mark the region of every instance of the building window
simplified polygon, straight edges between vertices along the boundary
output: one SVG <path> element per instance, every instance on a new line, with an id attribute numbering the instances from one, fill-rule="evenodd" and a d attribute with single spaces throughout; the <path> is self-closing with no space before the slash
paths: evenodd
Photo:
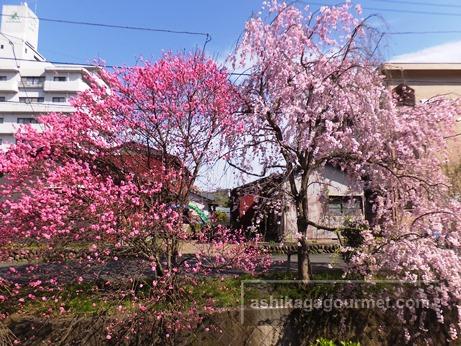
<path id="1" fill-rule="evenodd" d="M 416 101 L 415 94 L 415 90 L 407 85 L 402 83 L 397 86 L 397 87 L 393 89 L 394 95 L 395 98 L 398 106 L 415 106 Z"/>
<path id="2" fill-rule="evenodd" d="M 0 118 L 0 123 L 4 123 L 4 118 Z"/>
<path id="3" fill-rule="evenodd" d="M 0 96 L 0 102 L 5 102 L 6 100 L 5 96 Z"/>
<path id="4" fill-rule="evenodd" d="M 6 81 L 7 80 L 7 76 L 0 76 L 0 81 Z"/>
<path id="5" fill-rule="evenodd" d="M 351 197 L 353 196 L 329 196 L 328 203 L 328 214 L 331 216 L 343 216 L 360 215 L 362 212 L 362 198 L 357 196 Z"/>
<path id="6" fill-rule="evenodd" d="M 54 76 L 53 81 L 57 81 L 64 82 L 67 80 L 67 77 L 63 76 Z"/>
<path id="7" fill-rule="evenodd" d="M 328 211 L 329 215 L 334 216 L 338 216 L 342 215 L 342 205 L 341 198 L 330 196 L 329 195 L 328 207 Z"/>
<path id="8" fill-rule="evenodd" d="M 62 103 L 66 102 L 66 98 L 64 97 L 52 97 L 52 102 L 55 103 Z"/>
<path id="9" fill-rule="evenodd" d="M 4 45 L 2 45 L 4 44 L 0 45 L 0 49 L 4 49 Z"/>
<path id="10" fill-rule="evenodd" d="M 22 103 L 43 103 L 44 101 L 44 97 L 19 97 L 19 102 Z"/>
<path id="11" fill-rule="evenodd" d="M 25 87 L 39 87 L 43 86 L 44 78 L 45 77 L 37 76 L 27 76 L 25 77 L 21 77 L 21 84 Z"/>
<path id="12" fill-rule="evenodd" d="M 38 121 L 34 118 L 17 118 L 17 123 L 20 124 L 36 124 L 37 122 Z"/>

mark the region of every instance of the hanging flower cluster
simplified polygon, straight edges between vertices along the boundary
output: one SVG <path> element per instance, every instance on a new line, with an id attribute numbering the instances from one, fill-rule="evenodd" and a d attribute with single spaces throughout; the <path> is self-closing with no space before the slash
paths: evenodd
<path id="1" fill-rule="evenodd" d="M 275 171 L 286 181 L 281 185 L 282 193 L 295 204 L 302 263 L 299 278 L 309 280 L 307 245 L 308 229 L 336 230 L 322 223 L 311 207 L 318 195 L 308 193 L 313 184 L 321 184 L 315 179 L 326 165 L 331 165 L 345 172 L 357 182 L 357 187 L 365 190 L 372 217 L 361 234 L 363 243 L 352 262 L 351 273 L 361 272 L 367 278 L 385 277 L 413 282 L 421 281 L 428 287 L 419 291 L 422 298 L 428 299 L 441 324 L 445 316 L 452 316 L 446 326 L 451 337 L 456 338 L 461 326 L 458 309 L 461 301 L 460 202 L 450 197 L 448 181 L 442 170 L 447 158 L 446 150 L 447 138 L 453 135 L 455 120 L 460 113 L 460 101 L 436 97 L 414 106 L 399 106 L 385 82 L 374 54 L 377 49 L 369 20 L 358 18 L 350 1 L 331 7 L 324 6 L 314 12 L 310 7 L 274 0 L 265 2 L 262 13 L 248 21 L 239 45 L 231 60 L 236 68 L 244 68 L 248 76 L 241 84 L 244 106 L 245 131 L 239 138 L 241 148 L 230 160 L 244 172 Z M 408 323 L 415 321 L 416 311 L 412 311 L 412 317 L 403 319 Z M 412 336 L 423 335 L 425 326 L 421 325 L 421 329 Z"/>

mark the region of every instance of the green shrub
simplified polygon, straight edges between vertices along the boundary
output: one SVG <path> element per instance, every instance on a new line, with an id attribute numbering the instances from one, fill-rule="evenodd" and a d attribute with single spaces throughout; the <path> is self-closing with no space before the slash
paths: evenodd
<path id="1" fill-rule="evenodd" d="M 360 346 L 360 343 L 356 342 L 348 341 L 342 341 L 336 342 L 330 339 L 322 338 L 315 340 L 315 343 L 311 344 L 311 346 Z"/>
<path id="2" fill-rule="evenodd" d="M 227 214 L 223 211 L 222 211 L 219 210 L 214 212 L 214 217 L 217 223 L 220 224 L 226 224 L 229 222 Z"/>

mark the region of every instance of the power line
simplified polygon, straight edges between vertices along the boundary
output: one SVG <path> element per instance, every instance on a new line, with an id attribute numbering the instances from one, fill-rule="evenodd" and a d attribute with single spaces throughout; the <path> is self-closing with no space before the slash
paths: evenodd
<path id="1" fill-rule="evenodd" d="M 183 30 L 178 30 L 146 27 L 112 24 L 92 22 L 59 19 L 42 17 L 37 17 L 41 21 L 65 24 L 77 25 L 92 26 L 128 30 L 133 30 L 155 32 L 175 34 L 194 35 L 202 36 L 209 40 L 211 39 L 211 35 L 207 32 L 203 32 Z M 362 9 L 376 11 L 383 11 L 399 13 L 407 13 L 429 15 L 460 16 L 461 16 L 461 13 L 440 12 L 398 9 L 392 9 L 368 7 L 364 6 Z M 421 2 L 419 1 L 391 0 L 371 0 L 374 1 L 389 3 L 397 3 L 413 5 L 459 8 L 461 9 L 461 5 L 442 4 Z M 315 2 L 310 2 L 310 4 L 321 6 L 325 6 L 329 4 Z M 23 18 L 35 19 L 35 17 L 27 16 L 22 16 L 16 15 L 16 17 Z M 0 16 L 11 16 L 6 14 L 0 13 Z"/>
<path id="2" fill-rule="evenodd" d="M 27 106 L 28 105 L 34 105 L 51 106 L 55 107 L 72 108 L 73 106 L 69 104 L 56 103 L 44 102 L 24 102 L 18 101 L 7 100 L 3 101 L 0 101 L 0 105 L 3 104 L 7 103 L 20 104 Z M 32 112 L 38 113 L 42 111 L 38 111 L 34 110 L 31 106 Z"/>
<path id="3" fill-rule="evenodd" d="M 91 26 L 118 29 L 144 31 L 175 34 L 194 35 L 205 37 L 205 44 L 211 40 L 211 36 L 208 32 L 203 32 L 183 30 L 177 30 L 157 28 L 133 26 L 103 23 L 79 21 L 41 17 L 36 17 L 41 21 L 65 24 Z M 368 7 L 364 6 L 364 10 L 389 12 L 398 13 L 405 13 L 427 15 L 454 16 L 457 17 L 461 16 L 461 13 L 440 12 L 398 9 L 392 9 Z M 388 3 L 399 3 L 413 5 L 431 6 L 444 7 L 461 8 L 461 5 L 441 4 L 421 2 L 419 1 L 391 0 L 371 0 Z M 422 34 L 430 34 L 459 33 L 460 31 L 426 31 L 422 32 L 405 32 L 405 34 L 415 33 Z M 320 6 L 333 6 L 324 3 L 314 2 L 310 2 L 310 4 Z M 22 16 L 16 15 L 16 17 L 23 18 L 36 19 L 35 17 L 27 16 Z M 0 16 L 11 16 L 1 12 Z M 395 35 L 402 33 L 385 33 Z"/>
<path id="4" fill-rule="evenodd" d="M 73 66 L 85 68 L 100 68 L 115 69 L 119 68 L 130 67 L 131 66 L 115 65 L 99 65 L 87 63 L 71 62 L 56 61 L 48 60 L 36 60 L 32 59 L 16 58 L 0 57 L 0 61 L 1 60 L 13 61 L 18 62 L 22 61 L 29 62 L 47 64 Z M 228 75 L 243 75 L 248 76 L 251 74 L 247 73 L 229 72 Z M 0 65 L 0 71 L 3 69 Z M 42 104 L 44 103 L 39 103 Z"/>
<path id="5" fill-rule="evenodd" d="M 432 34 L 461 34 L 461 30 L 437 30 L 435 31 L 412 31 L 392 32 L 383 32 L 384 35 L 416 35 L 425 34 L 423 35 Z"/>
<path id="6" fill-rule="evenodd" d="M 64 65 L 80 67 L 85 68 L 103 68 L 114 69 L 128 67 L 132 66 L 114 65 L 99 65 L 87 63 L 73 62 L 54 61 L 50 60 L 36 60 L 32 59 L 16 58 L 0 57 L 0 60 L 3 60 L 19 62 L 21 61 L 46 64 L 60 65 Z M 234 75 L 251 75 L 247 73 L 238 73 L 228 73 Z M 2 68 L 0 65 L 0 71 Z"/>
<path id="7" fill-rule="evenodd" d="M 443 12 L 424 11 L 416 10 L 394 9 L 379 8 L 362 6 L 363 11 L 364 10 L 380 12 L 404 13 L 412 14 L 427 15 L 435 16 L 434 15 L 440 16 L 444 16 L 461 17 L 461 13 Z M 316 2 L 310 2 L 310 4 L 320 6 L 334 6 L 334 4 L 328 4 Z"/>
<path id="8" fill-rule="evenodd" d="M 52 22 L 56 23 L 78 25 L 90 26 L 110 28 L 115 29 L 132 30 L 154 32 L 174 34 L 194 35 L 201 36 L 205 37 L 207 40 L 211 39 L 211 35 L 206 32 L 199 32 L 183 30 L 177 30 L 157 28 L 145 27 L 122 25 L 92 22 L 78 21 L 60 19 L 40 17 L 23 16 L 15 15 L 15 17 L 22 18 L 37 19 L 41 21 L 48 22 Z M 9 17 L 11 15 L 0 13 L 0 17 L 1 16 Z"/>
<path id="9" fill-rule="evenodd" d="M 41 60 L 18 58 L 0 57 L 0 60 L 20 62 L 20 61 L 46 64 L 63 65 L 73 65 L 83 67 L 96 68 L 100 67 L 112 69 L 121 68 L 125 67 L 125 65 L 116 65 L 112 64 L 100 65 L 91 63 L 73 62 L 66 61 L 46 60 Z M 461 34 L 461 30 L 436 30 L 434 31 L 406 31 L 384 32 L 381 34 L 388 35 L 411 35 L 434 34 Z M 237 74 L 243 74 L 241 73 L 234 73 Z M 1 65 L 0 68 L 1 71 Z"/>
<path id="10" fill-rule="evenodd" d="M 438 12 L 426 11 L 407 10 L 385 9 L 381 8 L 363 7 L 364 10 L 375 11 L 385 12 L 402 13 L 414 14 L 425 15 L 431 15 L 431 16 L 435 15 L 440 16 L 444 16 L 461 17 L 461 13 Z"/>
<path id="11" fill-rule="evenodd" d="M 112 68 L 110 69 L 117 68 L 121 68 L 124 66 L 120 65 L 104 65 L 102 66 L 94 64 L 89 63 L 69 62 L 58 61 L 46 60 L 36 60 L 32 59 L 16 58 L 0 57 L 0 60 L 17 61 L 21 61 L 39 63 L 47 64 L 62 65 L 73 65 L 81 67 L 91 67 L 98 68 L 96 67 Z M 1 71 L 1 66 L 0 69 Z"/>
<path id="12" fill-rule="evenodd" d="M 406 10 L 389 9 L 368 7 L 361 7 L 365 10 L 390 12 L 397 13 L 405 13 L 427 15 L 435 15 L 450 16 L 461 17 L 461 13 L 435 12 L 424 11 Z M 383 32 L 382 35 L 423 35 L 436 34 L 434 35 L 443 34 L 461 34 L 461 30 L 428 30 L 424 31 L 395 31 Z M 371 0 L 374 1 L 391 2 L 400 3 L 404 3 L 418 5 L 423 5 L 438 6 L 438 4 L 432 3 L 425 3 L 417 1 L 391 0 Z M 447 7 L 449 6 L 452 7 L 461 8 L 461 5 L 457 5 L 441 4 Z M 322 6 L 326 6 L 326 4 L 322 3 L 311 2 L 311 4 Z M 332 4 L 327 6 L 333 6 Z"/>
<path id="13" fill-rule="evenodd" d="M 441 3 L 426 2 L 416 1 L 396 0 L 371 0 L 371 1 L 387 3 L 395 3 L 400 4 L 415 5 L 422 6 L 435 7 L 456 8 L 461 8 L 461 5 L 448 4 L 444 3 L 440 4 Z"/>
<path id="14" fill-rule="evenodd" d="M 439 34 L 461 34 L 461 30 L 435 30 L 433 31 L 413 31 L 387 32 L 383 32 L 382 35 L 416 35 Z M 61 65 L 80 65 L 86 67 L 102 67 L 112 69 L 120 68 L 124 66 L 118 65 L 107 65 L 101 66 L 93 64 L 73 62 L 46 61 L 41 61 L 44 63 L 49 63 Z M 229 75 L 246 76 L 252 75 L 247 73 L 229 72 Z M 2 59 L 15 60 L 34 61 L 36 60 L 24 59 L 20 59 L 4 58 L 0 57 L 0 61 Z"/>
<path id="15" fill-rule="evenodd" d="M 77 21 L 58 19 L 52 18 L 36 17 L 41 21 L 60 23 L 65 24 L 80 25 L 101 27 L 131 30 L 158 32 L 175 34 L 196 35 L 207 37 L 211 34 L 204 32 L 198 32 L 182 30 L 176 30 L 156 28 L 121 25 L 102 23 Z M 27 16 L 23 16 L 15 15 L 15 17 L 23 18 L 36 19 L 35 17 Z M 0 13 L 0 16 L 11 16 L 7 14 Z"/>
<path id="16" fill-rule="evenodd" d="M 74 62 L 70 62 L 56 61 L 46 60 L 42 61 L 31 59 L 16 58 L 0 57 L 0 60 L 14 61 L 18 62 L 22 61 L 38 63 L 47 64 L 70 66 L 74 66 L 84 68 L 103 68 L 114 69 L 126 67 L 121 65 L 104 65 L 102 66 L 94 64 Z M 229 75 L 240 76 L 251 76 L 251 73 L 241 72 L 228 72 Z M 424 32 L 389 32 L 385 34 L 395 35 L 402 34 L 419 34 Z M 434 82 L 434 80 L 430 79 L 425 80 L 424 79 L 412 80 L 412 82 Z M 448 81 L 443 84 L 454 84 L 459 85 L 461 82 L 448 82 Z M 399 62 L 393 62 L 391 61 L 386 64 L 399 64 Z M 447 63 L 450 64 L 459 64 L 461 69 L 461 62 L 457 63 Z M 427 62 L 427 64 L 438 64 L 435 62 Z M 42 102 L 34 103 L 35 104 L 47 104 Z M 410 63 L 402 62 L 402 64 L 413 64 L 415 63 Z M 3 101 L 6 102 L 18 102 L 16 101 Z M 51 105 L 57 105 L 59 104 L 51 103 Z M 457 33 L 461 33 L 461 31 L 456 31 Z M 432 33 L 440 33 L 438 32 L 429 32 Z M 0 72 L 2 69 L 0 65 Z M 125 66 L 129 68 L 131 66 Z M 64 106 L 66 105 L 58 105 L 60 106 Z"/>
<path id="17" fill-rule="evenodd" d="M 15 58 L 0 57 L 0 60 L 19 61 L 23 61 L 30 62 L 47 64 L 62 65 L 75 66 L 85 68 L 89 67 L 90 68 L 100 68 L 98 67 L 112 69 L 122 68 L 125 66 L 119 65 L 104 65 L 102 66 L 94 64 L 74 62 L 52 61 L 49 60 L 41 61 L 30 59 Z M 251 76 L 251 73 L 241 72 L 229 72 L 228 75 L 241 76 Z M 394 33 L 388 33 L 391 34 L 407 34 L 404 32 L 396 32 Z M 407 32 L 410 33 L 414 33 L 418 34 L 421 32 Z M 426 80 L 428 83 L 434 80 Z M 403 62 L 403 64 L 410 64 L 412 63 L 407 63 Z M 461 83 L 454 82 L 454 84 L 459 84 Z M 389 62 L 389 64 L 393 64 L 393 62 Z M 437 64 L 433 63 L 427 62 L 430 64 Z M 426 81 L 421 79 L 418 81 Z M 0 65 L 0 72 L 2 69 Z M 450 63 L 453 64 L 458 64 L 458 63 Z M 42 102 L 38 104 L 43 104 Z M 126 66 L 129 67 L 131 66 Z M 13 102 L 15 101 L 10 101 Z"/>

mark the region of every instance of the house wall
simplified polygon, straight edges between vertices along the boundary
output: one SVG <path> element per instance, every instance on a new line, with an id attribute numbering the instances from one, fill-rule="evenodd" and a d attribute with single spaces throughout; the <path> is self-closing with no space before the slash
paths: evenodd
<path id="1" fill-rule="evenodd" d="M 345 220 L 345 217 L 332 216 L 328 214 L 327 205 L 328 196 L 357 196 L 362 197 L 363 204 L 363 190 L 351 179 L 341 171 L 330 166 L 326 166 L 322 171 L 311 176 L 310 181 L 310 186 L 308 187 L 309 205 L 309 219 L 317 223 L 332 227 L 342 225 Z M 293 200 L 287 199 L 283 216 L 283 230 L 285 241 L 292 241 L 296 239 L 297 228 L 296 215 L 296 208 Z M 333 232 L 316 229 L 310 226 L 308 229 L 308 238 L 313 239 L 336 239 L 337 235 Z M 285 187 L 288 192 L 289 188 L 287 183 Z M 363 212 L 359 217 L 363 219 Z M 300 178 L 296 183 L 300 184 Z"/>
<path id="2" fill-rule="evenodd" d="M 461 97 L 461 64 L 457 63 L 450 64 L 424 63 L 393 63 L 391 62 L 383 65 L 383 72 L 386 76 L 386 81 L 391 89 L 402 83 L 406 84 L 415 90 L 415 97 L 417 102 L 421 102 L 436 96 L 443 96 L 449 98 L 456 98 Z M 448 139 L 449 159 L 450 163 L 457 164 L 461 163 L 461 138 L 456 137 Z M 461 115 L 455 126 L 456 133 L 461 133 Z"/>

